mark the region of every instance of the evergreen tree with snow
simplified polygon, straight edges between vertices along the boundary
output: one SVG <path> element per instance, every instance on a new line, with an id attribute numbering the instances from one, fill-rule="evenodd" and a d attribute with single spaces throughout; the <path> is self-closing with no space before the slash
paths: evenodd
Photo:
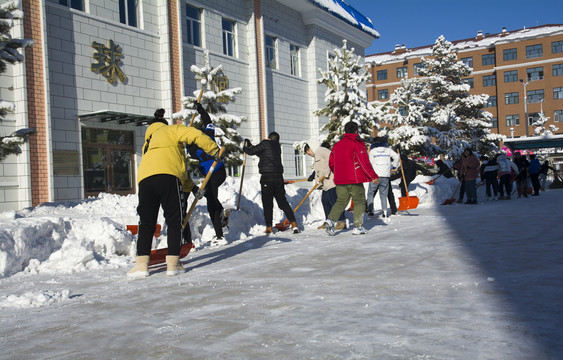
<path id="1" fill-rule="evenodd" d="M 185 96 L 181 100 L 185 108 L 177 113 L 173 114 L 173 118 L 183 120 L 186 126 L 190 126 L 190 122 L 193 114 L 196 114 L 192 126 L 202 128 L 201 118 L 195 109 L 195 103 L 200 95 L 200 91 L 204 91 L 203 92 L 200 102 L 208 113 L 215 127 L 215 139 L 220 147 L 225 147 L 224 160 L 226 165 L 235 166 L 242 164 L 240 157 L 242 151 L 241 147 L 243 140 L 237 130 L 243 121 L 246 121 L 246 117 L 241 117 L 228 113 L 226 106 L 231 102 L 236 102 L 236 95 L 242 93 L 242 88 L 224 89 L 223 87 L 226 79 L 222 71 L 222 65 L 215 67 L 211 67 L 209 59 L 209 53 L 206 49 L 204 53 L 204 67 L 199 67 L 192 65 L 190 69 L 195 75 L 196 79 L 201 85 L 201 89 L 194 91 L 193 96 Z M 190 165 L 194 169 L 197 163 L 193 161 Z"/>
<path id="2" fill-rule="evenodd" d="M 375 123 L 373 118 L 375 109 L 367 102 L 366 92 L 360 88 L 371 76 L 364 65 L 360 56 L 354 54 L 354 48 L 348 49 L 346 39 L 341 48 L 334 49 L 336 55 L 328 60 L 328 71 L 319 70 L 321 77 L 316 83 L 323 84 L 327 87 L 325 97 L 326 107 L 315 111 L 315 115 L 328 117 L 329 121 L 321 128 L 321 132 L 328 132 L 326 140 L 332 144 L 336 143 L 344 133 L 344 125 L 351 120 L 359 124 L 359 135 L 364 140 L 368 139 Z"/>
<path id="3" fill-rule="evenodd" d="M 543 136 L 552 135 L 556 133 L 559 128 L 552 124 L 550 124 L 546 130 L 545 125 L 550 118 L 545 116 L 545 114 L 542 110 L 539 114 L 539 116 L 531 125 L 535 127 L 534 132 L 536 136 Z"/>
<path id="4" fill-rule="evenodd" d="M 23 13 L 19 8 L 19 4 L 15 1 L 8 1 L 0 5 L 0 74 L 5 73 L 7 69 L 7 63 L 14 64 L 24 61 L 24 56 L 20 53 L 19 49 L 33 45 L 33 40 L 15 39 L 10 35 L 11 30 L 14 26 L 14 19 L 23 19 Z M 36 131 L 33 129 L 21 129 L 7 136 L 0 136 L 0 161 L 4 160 L 8 155 L 21 153 L 20 146 L 27 142 L 29 135 Z M 0 99 L 0 122 L 10 112 L 14 112 L 16 106 L 11 102 Z"/>
<path id="5" fill-rule="evenodd" d="M 402 79 L 401 86 L 397 88 L 386 102 L 376 102 L 372 103 L 376 111 L 376 118 L 382 127 L 377 136 L 387 136 L 390 144 L 399 146 L 402 152 L 410 156 L 426 156 L 431 157 L 441 152 L 440 148 L 432 143 L 432 137 L 437 135 L 438 131 L 428 123 L 432 113 L 434 104 L 430 104 L 421 98 L 420 94 L 424 87 L 424 83 L 419 79 Z"/>
<path id="6" fill-rule="evenodd" d="M 423 58 L 418 72 L 423 78 L 425 84 L 424 88 L 420 93 L 420 97 L 428 103 L 435 104 L 434 109 L 429 119 L 428 126 L 435 128 L 435 144 L 439 147 L 440 151 L 452 159 L 459 158 L 465 148 L 470 148 L 480 153 L 489 153 L 497 149 L 496 145 L 504 136 L 490 133 L 492 114 L 484 110 L 488 99 L 487 95 L 469 95 L 470 86 L 464 78 L 468 77 L 471 73 L 471 68 L 457 60 L 457 52 L 453 45 L 441 35 L 436 41 L 432 51 L 431 58 Z"/>

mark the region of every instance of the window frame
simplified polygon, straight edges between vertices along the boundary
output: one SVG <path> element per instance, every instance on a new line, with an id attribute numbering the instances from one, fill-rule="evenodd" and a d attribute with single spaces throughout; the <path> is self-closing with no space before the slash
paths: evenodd
<path id="1" fill-rule="evenodd" d="M 389 90 L 387 89 L 380 89 L 382 90 L 378 90 L 377 96 L 378 100 L 385 100 L 389 99 Z M 383 97 L 380 95 L 384 95 Z"/>
<path id="2" fill-rule="evenodd" d="M 483 87 L 497 86 L 496 85 L 496 75 L 492 74 L 494 75 L 484 75 L 483 78 Z"/>
<path id="3" fill-rule="evenodd" d="M 186 38 L 184 42 L 191 45 L 201 47 L 201 29 L 202 23 L 201 21 L 202 9 L 189 4 L 184 4 L 186 5 L 185 10 L 185 15 L 184 22 L 186 25 Z M 188 14 L 188 8 L 190 8 L 197 11 L 198 17 L 197 19 L 192 17 Z M 195 30 L 197 25 L 197 33 L 198 34 L 194 34 L 194 28 Z M 196 35 L 197 35 L 197 41 L 194 40 Z"/>
<path id="4" fill-rule="evenodd" d="M 413 75 L 415 76 L 419 76 L 419 72 L 418 74 L 419 69 L 423 67 L 424 65 L 421 63 L 415 63 L 417 64 L 413 64 Z"/>
<path id="5" fill-rule="evenodd" d="M 532 45 L 526 46 L 525 50 L 526 54 L 526 59 L 531 59 L 536 58 L 543 57 L 543 44 L 536 44 Z"/>
<path id="6" fill-rule="evenodd" d="M 382 70 L 378 70 L 376 73 L 376 77 L 378 81 L 387 80 L 388 78 L 388 73 L 386 69 Z M 379 75 L 384 75 L 384 77 L 382 76 Z"/>
<path id="7" fill-rule="evenodd" d="M 517 82 L 518 80 L 518 71 L 516 70 L 511 70 L 509 71 L 504 71 L 504 82 L 506 83 L 513 82 Z M 509 81 L 507 81 L 507 76 L 508 78 Z M 513 78 L 515 80 L 510 80 Z"/>
<path id="8" fill-rule="evenodd" d="M 398 79 L 404 78 L 408 78 L 408 67 L 406 66 L 401 66 L 403 67 L 398 67 L 396 70 L 396 75 Z"/>
<path id="9" fill-rule="evenodd" d="M 498 105 L 497 98 L 496 94 L 495 96 L 489 96 L 488 100 L 487 98 L 487 104 L 486 102 L 485 107 L 497 107 Z"/>
<path id="10" fill-rule="evenodd" d="M 517 60 L 517 48 L 512 48 L 508 49 L 504 49 L 503 52 L 503 60 L 506 61 L 512 61 Z"/>
<path id="11" fill-rule="evenodd" d="M 554 87 L 553 90 L 553 96 L 554 100 L 561 99 L 563 99 L 563 87 Z"/>
<path id="12" fill-rule="evenodd" d="M 495 55 L 494 53 L 490 53 L 488 54 L 483 54 L 482 57 L 482 66 L 496 65 L 495 64 L 496 62 Z M 492 63 L 488 61 L 492 59 Z M 485 60 L 486 58 L 487 60 L 487 61 Z"/>
<path id="13" fill-rule="evenodd" d="M 536 89 L 534 90 L 528 90 L 527 93 L 527 103 L 537 103 L 541 102 L 545 100 L 544 90 L 542 89 Z"/>
<path id="14" fill-rule="evenodd" d="M 236 22 L 227 18 L 222 18 L 222 32 L 223 50 L 223 54 L 232 57 L 236 57 L 236 50 L 237 52 L 236 44 L 237 46 L 236 37 Z M 230 24 L 233 29 L 226 29 L 224 24 Z"/>
<path id="15" fill-rule="evenodd" d="M 519 115 L 520 114 L 512 114 L 510 115 L 506 115 L 506 119 L 505 117 L 507 127 L 516 126 L 520 126 Z"/>
<path id="16" fill-rule="evenodd" d="M 290 44 L 290 69 L 291 75 L 298 77 L 301 77 L 300 62 L 300 47 L 294 44 Z"/>
<path id="17" fill-rule="evenodd" d="M 552 65 L 552 76 L 556 77 L 557 76 L 563 76 L 563 63 L 559 64 L 556 64 Z"/>
<path id="18" fill-rule="evenodd" d="M 544 77 L 543 66 L 541 66 L 539 67 L 528 68 L 527 67 L 526 72 L 527 81 L 532 81 L 543 80 Z M 538 75 L 539 76 L 535 77 L 532 75 L 536 73 L 538 73 Z"/>
<path id="19" fill-rule="evenodd" d="M 473 57 L 471 56 L 469 57 L 461 58 L 460 61 L 464 63 L 467 66 L 471 68 L 473 68 Z"/>
<path id="20" fill-rule="evenodd" d="M 510 92 L 504 94 L 505 100 L 505 105 L 518 104 L 519 104 L 519 93 L 517 92 Z"/>
<path id="21" fill-rule="evenodd" d="M 560 53 L 563 52 L 563 40 L 559 41 L 556 41 L 551 43 L 552 54 Z"/>
<path id="22" fill-rule="evenodd" d="M 278 44 L 277 38 L 271 35 L 265 35 L 265 63 L 267 68 L 274 70 L 278 70 L 277 51 L 277 42 Z M 269 39 L 271 39 L 272 45 L 269 44 Z"/>
<path id="23" fill-rule="evenodd" d="M 554 122 L 563 122 L 563 109 L 561 110 L 554 110 Z"/>
<path id="24" fill-rule="evenodd" d="M 119 11 L 120 23 L 123 24 L 138 28 L 138 17 L 139 19 L 138 8 L 139 8 L 137 0 L 119 0 Z M 133 21 L 130 19 L 134 19 Z"/>

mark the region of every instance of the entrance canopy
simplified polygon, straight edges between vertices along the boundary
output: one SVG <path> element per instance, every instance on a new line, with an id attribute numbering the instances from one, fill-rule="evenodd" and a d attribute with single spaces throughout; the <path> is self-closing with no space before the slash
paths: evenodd
<path id="1" fill-rule="evenodd" d="M 153 119 L 153 116 L 140 115 L 134 114 L 102 110 L 104 111 L 100 111 L 79 115 L 79 119 L 82 121 L 89 120 L 104 122 L 110 122 L 115 121 L 121 124 L 135 123 L 136 126 L 140 126 L 148 124 L 151 119 Z"/>

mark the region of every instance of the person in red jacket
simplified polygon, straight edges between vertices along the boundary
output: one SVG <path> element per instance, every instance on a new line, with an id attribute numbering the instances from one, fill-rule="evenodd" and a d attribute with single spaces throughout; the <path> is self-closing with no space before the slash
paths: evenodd
<path id="1" fill-rule="evenodd" d="M 463 153 L 461 158 L 460 171 L 465 182 L 465 191 L 467 196 L 467 200 L 464 204 L 477 204 L 476 181 L 480 173 L 479 169 L 480 167 L 480 163 L 477 157 L 470 148 L 466 148 Z"/>
<path id="2" fill-rule="evenodd" d="M 358 137 L 358 124 L 350 120 L 344 127 L 345 133 L 342 139 L 334 145 L 329 160 L 329 166 L 334 175 L 334 181 L 336 185 L 337 200 L 333 207 L 325 223 L 325 229 L 329 235 L 335 235 L 333 219 L 338 219 L 347 206 L 350 198 L 354 201 L 354 224 L 353 235 L 367 233 L 363 227 L 366 198 L 363 182 L 373 182 L 374 184 L 378 182 L 378 176 L 372 168 L 364 142 Z"/>

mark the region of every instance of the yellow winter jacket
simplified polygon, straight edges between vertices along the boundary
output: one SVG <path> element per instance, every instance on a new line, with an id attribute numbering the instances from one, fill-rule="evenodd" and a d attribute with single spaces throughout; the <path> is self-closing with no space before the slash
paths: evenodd
<path id="1" fill-rule="evenodd" d="M 193 127 L 189 127 L 182 125 L 166 125 L 160 122 L 155 122 L 148 127 L 145 136 L 145 142 L 142 148 L 142 158 L 138 170 L 138 184 L 144 179 L 153 175 L 160 174 L 169 174 L 175 176 L 181 180 L 185 192 L 190 192 L 194 185 L 192 181 L 188 176 L 186 170 L 184 145 L 182 143 L 195 144 L 208 154 L 215 155 L 219 149 L 216 143 L 207 135 Z"/>

